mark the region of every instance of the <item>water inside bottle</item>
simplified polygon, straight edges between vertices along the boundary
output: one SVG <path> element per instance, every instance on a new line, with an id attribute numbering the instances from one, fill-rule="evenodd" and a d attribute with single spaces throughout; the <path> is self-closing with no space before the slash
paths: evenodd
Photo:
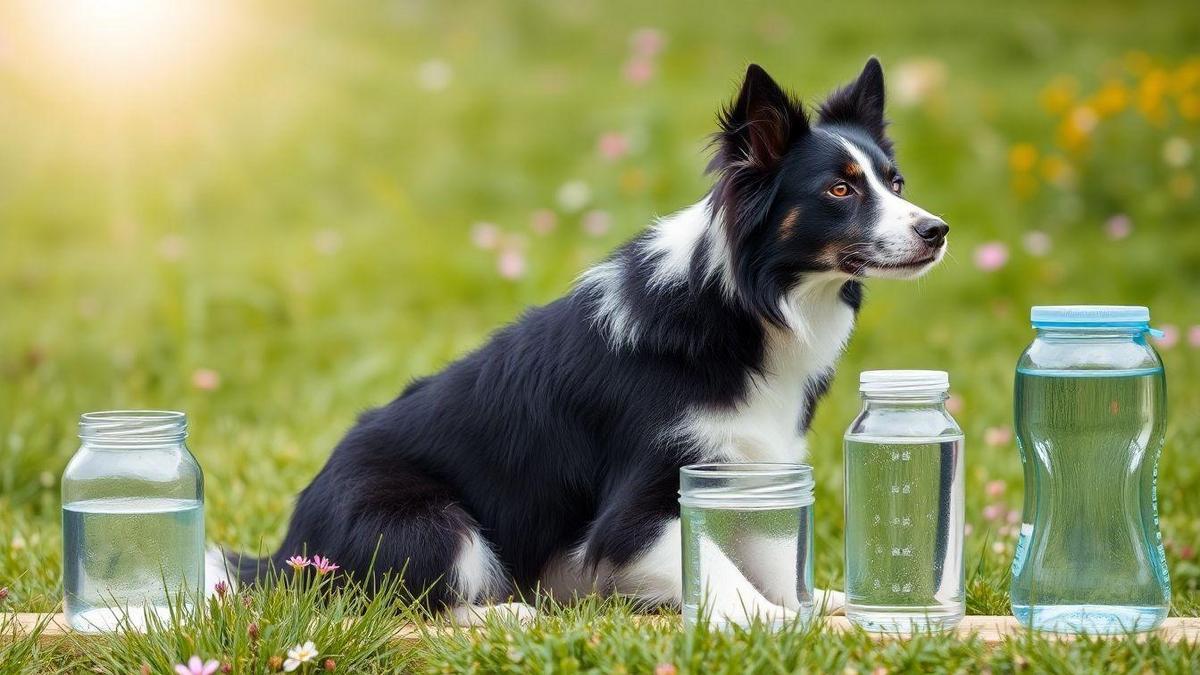
<path id="1" fill-rule="evenodd" d="M 1063 632 L 1115 633 L 1154 628 L 1167 614 L 1171 594 L 1158 525 L 1155 486 L 1157 456 L 1161 443 L 1162 369 L 1117 371 L 1018 371 L 1016 378 L 1016 427 L 1023 454 L 1027 502 L 1013 567 L 1012 606 L 1017 620 L 1039 629 Z"/>
<path id="2" fill-rule="evenodd" d="M 203 503 L 198 500 L 155 498 L 120 498 L 77 501 L 63 505 L 65 611 L 70 625 L 77 630 L 92 632 L 116 630 L 125 626 L 144 630 L 147 612 L 165 619 L 169 617 L 169 604 L 175 602 L 180 591 L 192 595 L 202 587 L 204 570 L 203 558 L 204 536 Z"/>
<path id="3" fill-rule="evenodd" d="M 847 436 L 846 443 L 846 577 L 847 617 L 867 630 L 893 632 L 950 628 L 960 621 L 964 612 L 963 572 L 961 565 L 963 518 L 960 496 L 963 478 L 962 438 L 894 439 Z"/>

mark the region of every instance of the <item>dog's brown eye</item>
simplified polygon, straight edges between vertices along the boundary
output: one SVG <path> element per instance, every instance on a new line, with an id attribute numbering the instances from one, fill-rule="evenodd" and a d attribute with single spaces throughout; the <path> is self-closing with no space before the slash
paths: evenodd
<path id="1" fill-rule="evenodd" d="M 843 198 L 848 196 L 852 193 L 852 189 L 849 184 L 843 181 L 839 181 L 830 187 L 827 192 L 834 197 Z"/>
<path id="2" fill-rule="evenodd" d="M 904 185 L 903 179 L 899 178 L 894 178 L 891 186 L 894 193 L 898 195 L 902 192 Z"/>

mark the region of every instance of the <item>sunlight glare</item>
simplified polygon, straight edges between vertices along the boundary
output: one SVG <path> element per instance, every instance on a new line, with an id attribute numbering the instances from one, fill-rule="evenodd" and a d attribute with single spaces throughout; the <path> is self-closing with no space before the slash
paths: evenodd
<path id="1" fill-rule="evenodd" d="M 41 53 L 75 85 L 102 90 L 108 94 L 153 87 L 177 78 L 194 76 L 219 47 L 225 3 L 211 0 L 40 0 L 28 4 L 32 29 L 36 31 Z"/>

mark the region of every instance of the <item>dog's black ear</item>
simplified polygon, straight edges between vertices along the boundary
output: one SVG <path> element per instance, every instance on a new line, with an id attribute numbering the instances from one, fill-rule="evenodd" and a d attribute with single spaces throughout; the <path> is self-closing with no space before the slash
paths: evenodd
<path id="1" fill-rule="evenodd" d="M 890 145 L 885 134 L 886 122 L 884 118 L 885 100 L 883 70 L 877 58 L 871 57 L 855 81 L 835 91 L 820 107 L 820 122 L 832 124 L 851 124 L 864 127 L 885 149 L 890 151 Z"/>
<path id="2" fill-rule="evenodd" d="M 721 130 L 717 137 L 720 147 L 715 162 L 727 162 L 767 169 L 776 166 L 791 144 L 808 131 L 808 119 L 801 105 L 785 92 L 762 67 L 752 63 L 748 68 L 739 95 L 733 104 L 721 112 L 719 119 Z"/>

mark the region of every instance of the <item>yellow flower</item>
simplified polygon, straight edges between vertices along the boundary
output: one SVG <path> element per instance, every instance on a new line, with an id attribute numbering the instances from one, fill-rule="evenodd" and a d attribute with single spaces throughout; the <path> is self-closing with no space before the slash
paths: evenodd
<path id="1" fill-rule="evenodd" d="M 1194 93 L 1189 93 L 1180 97 L 1177 105 L 1180 116 L 1187 120 L 1193 121 L 1200 120 L 1200 94 Z"/>
<path id="2" fill-rule="evenodd" d="M 1044 87 L 1040 95 L 1040 103 L 1047 112 L 1053 115 L 1060 115 L 1070 108 L 1078 90 L 1078 83 L 1073 77 L 1063 75 L 1055 78 Z"/>
<path id="3" fill-rule="evenodd" d="M 1128 93 L 1125 87 L 1119 80 L 1109 80 L 1094 94 L 1091 100 L 1091 106 L 1100 117 L 1109 117 L 1122 111 L 1128 103 Z"/>
<path id="4" fill-rule="evenodd" d="M 1175 71 L 1170 80 L 1170 85 L 1172 93 L 1177 96 L 1182 96 L 1194 92 L 1200 88 L 1200 58 L 1192 58 L 1182 63 Z"/>
<path id="5" fill-rule="evenodd" d="M 1074 151 L 1083 147 L 1098 124 L 1100 119 L 1095 110 L 1085 104 L 1073 109 L 1060 125 L 1058 137 L 1060 145 L 1065 149 Z"/>
<path id="6" fill-rule="evenodd" d="M 1019 173 L 1031 171 L 1036 164 L 1038 157 L 1038 153 L 1035 147 L 1029 143 L 1018 143 L 1010 149 L 1008 158 L 1010 167 L 1013 171 Z"/>
<path id="7" fill-rule="evenodd" d="M 1160 69 L 1152 69 L 1144 75 L 1139 83 L 1136 96 L 1135 104 L 1140 113 L 1148 120 L 1154 123 L 1162 123 L 1165 119 L 1164 97 L 1169 81 L 1166 72 Z"/>
<path id="8" fill-rule="evenodd" d="M 1042 177 L 1049 183 L 1062 187 L 1068 187 L 1074 182 L 1074 172 L 1070 164 L 1065 158 L 1060 155 L 1049 155 L 1042 159 L 1040 168 Z"/>

